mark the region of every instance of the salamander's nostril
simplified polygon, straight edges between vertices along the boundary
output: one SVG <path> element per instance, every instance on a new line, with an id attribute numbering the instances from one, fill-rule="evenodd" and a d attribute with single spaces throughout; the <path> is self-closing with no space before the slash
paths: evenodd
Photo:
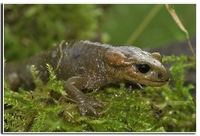
<path id="1" fill-rule="evenodd" d="M 163 78 L 163 75 L 160 73 L 158 73 L 158 78 L 161 79 Z"/>

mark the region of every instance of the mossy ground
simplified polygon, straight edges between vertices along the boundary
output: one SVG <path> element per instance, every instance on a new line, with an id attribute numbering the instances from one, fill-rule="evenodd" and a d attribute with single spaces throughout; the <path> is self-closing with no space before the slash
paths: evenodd
<path id="1" fill-rule="evenodd" d="M 178 81 L 173 74 L 182 74 L 187 60 L 186 56 L 181 57 L 165 57 L 169 61 L 175 61 L 174 67 L 171 68 L 172 80 L 174 80 L 176 86 L 172 87 L 168 84 L 161 87 L 146 87 L 142 90 L 134 89 L 131 91 L 124 90 L 123 83 L 118 87 L 114 87 L 112 86 L 101 89 L 97 89 L 85 94 L 92 97 L 104 104 L 104 109 L 99 109 L 100 116 L 97 118 L 90 114 L 84 117 L 79 114 L 76 102 L 69 99 L 64 91 L 62 86 L 64 82 L 56 79 L 56 76 L 52 70 L 51 66 L 47 65 L 50 73 L 51 73 L 50 80 L 47 84 L 43 84 L 37 77 L 37 71 L 33 66 L 31 69 L 36 85 L 35 91 L 26 91 L 20 88 L 19 92 L 12 92 L 5 82 L 4 101 L 4 131 L 7 132 L 164 132 L 168 131 L 179 132 L 183 131 L 186 132 L 196 132 L 196 108 L 195 103 L 188 90 L 193 89 L 193 85 L 183 86 L 184 81 L 182 76 Z M 178 67 L 180 68 L 173 68 Z"/>

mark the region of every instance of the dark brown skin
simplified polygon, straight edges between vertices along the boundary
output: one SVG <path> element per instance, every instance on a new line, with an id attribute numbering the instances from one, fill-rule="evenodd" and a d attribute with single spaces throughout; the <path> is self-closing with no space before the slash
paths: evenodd
<path id="1" fill-rule="evenodd" d="M 140 85 L 140 84 L 152 86 L 161 86 L 165 84 L 169 81 L 169 77 L 167 72 L 161 61 L 161 57 L 159 53 L 150 53 L 143 51 L 137 47 L 125 46 L 116 46 L 116 47 L 106 44 L 95 43 L 87 41 L 75 41 L 68 43 L 62 41 L 59 45 L 52 48 L 42 53 L 32 57 L 29 59 L 19 63 L 9 63 L 5 65 L 5 78 L 11 87 L 12 90 L 16 91 L 20 87 L 27 89 L 34 89 L 35 86 L 30 72 L 30 66 L 34 64 L 39 73 L 39 76 L 45 84 L 49 79 L 49 74 L 46 65 L 47 63 L 52 66 L 56 74 L 58 79 L 61 79 L 65 81 L 64 89 L 70 97 L 78 102 L 81 115 L 86 115 L 86 113 L 91 112 L 96 116 L 99 116 L 95 109 L 104 107 L 96 101 L 86 96 L 81 90 L 91 90 L 96 88 L 105 86 L 111 84 L 115 84 L 123 82 L 131 82 Z"/>

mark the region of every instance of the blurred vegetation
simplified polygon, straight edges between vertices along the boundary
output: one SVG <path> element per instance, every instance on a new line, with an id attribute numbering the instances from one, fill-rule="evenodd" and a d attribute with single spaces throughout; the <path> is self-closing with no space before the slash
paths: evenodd
<path id="1" fill-rule="evenodd" d="M 46 49 L 55 44 L 58 44 L 61 40 L 76 39 L 87 39 L 87 40 L 104 42 L 116 45 L 124 45 L 129 40 L 131 36 L 148 16 L 148 15 L 157 5 L 150 4 L 146 5 L 133 4 L 127 5 L 128 4 L 106 5 L 90 5 L 86 4 L 80 5 L 70 5 L 72 4 L 64 5 L 23 5 L 17 4 L 19 5 L 4 4 L 4 41 L 5 59 L 8 61 L 17 60 L 21 60 Z M 165 7 L 165 5 L 162 5 L 156 12 L 144 29 L 135 40 L 129 45 L 132 45 L 144 48 L 151 48 L 155 46 L 165 45 L 178 40 L 185 40 L 186 38 L 184 33 L 178 27 Z M 196 5 L 186 4 L 176 4 L 171 6 L 174 8 L 185 27 L 188 31 L 190 36 L 194 36 L 196 32 Z"/>
<path id="2" fill-rule="evenodd" d="M 151 11 L 154 10 L 155 14 L 151 19 L 144 29 L 135 40 L 131 45 L 148 48 L 152 48 L 152 46 L 159 46 L 165 44 L 165 45 L 173 42 L 179 40 L 181 41 L 186 39 L 184 32 L 182 32 L 166 9 L 165 5 L 161 5 L 159 9 L 155 10 L 158 5 L 148 4 L 150 5 L 141 4 L 125 5 L 119 4 L 107 9 L 108 11 L 107 15 L 104 18 L 104 23 L 101 28 L 102 31 L 106 31 L 110 37 L 109 43 L 118 45 L 120 44 L 122 45 L 126 43 L 134 32 L 137 30 L 145 19 L 148 18 L 149 12 L 153 12 Z M 177 14 L 187 30 L 188 30 L 190 36 L 194 36 L 196 33 L 196 5 L 180 4 L 175 4 L 170 6 L 177 12 Z"/>
<path id="3" fill-rule="evenodd" d="M 192 98 L 189 92 L 194 86 L 190 84 L 184 87 L 184 69 L 197 66 L 195 60 L 183 55 L 178 57 L 172 56 L 168 56 L 163 59 L 165 63 L 173 62 L 175 64 L 169 69 L 175 86 L 166 85 L 162 87 L 147 87 L 142 91 L 135 89 L 131 92 L 123 90 L 123 84 L 119 87 L 110 87 L 102 89 L 97 89 L 87 95 L 95 98 L 103 103 L 106 108 L 102 111 L 98 111 L 102 114 L 98 119 L 91 116 L 82 117 L 78 112 L 77 104 L 71 101 L 66 95 L 62 87 L 63 81 L 56 78 L 51 66 L 47 66 L 51 76 L 50 80 L 47 84 L 43 84 L 37 75 L 37 72 L 33 66 L 31 69 L 36 86 L 35 90 L 32 92 L 20 88 L 18 92 L 11 91 L 6 83 L 4 85 L 4 131 L 7 132 L 120 132 L 191 132 L 196 132 L 196 110 L 195 99 Z M 118 45 L 127 43 L 128 40 L 156 5 L 60 5 L 14 5 L 6 4 L 4 7 L 4 51 L 7 62 L 14 60 L 21 60 L 50 47 L 64 39 L 87 39 L 93 41 L 99 41 Z M 164 6 L 161 5 L 160 9 L 156 11 L 154 16 L 135 40 L 131 45 L 136 45 L 145 48 L 162 45 L 176 41 L 185 39 L 185 35 L 178 27 Z M 190 35 L 195 35 L 196 29 L 196 5 L 190 5 L 172 5 Z"/>
<path id="4" fill-rule="evenodd" d="M 87 39 L 91 40 L 95 33 L 98 27 L 98 17 L 102 14 L 100 9 L 99 9 L 94 5 L 50 5 L 52 4 L 46 5 L 9 5 L 5 4 L 4 7 L 4 29 L 5 35 L 4 39 L 5 55 L 6 60 L 10 61 L 11 60 L 20 60 L 36 53 L 49 47 L 50 47 L 64 39 Z"/>

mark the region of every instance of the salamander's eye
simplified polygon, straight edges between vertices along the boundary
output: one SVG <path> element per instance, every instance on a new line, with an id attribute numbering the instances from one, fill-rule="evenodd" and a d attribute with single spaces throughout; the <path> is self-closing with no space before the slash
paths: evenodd
<path id="1" fill-rule="evenodd" d="M 137 64 L 136 67 L 141 73 L 147 73 L 150 69 L 150 67 L 146 64 Z"/>

